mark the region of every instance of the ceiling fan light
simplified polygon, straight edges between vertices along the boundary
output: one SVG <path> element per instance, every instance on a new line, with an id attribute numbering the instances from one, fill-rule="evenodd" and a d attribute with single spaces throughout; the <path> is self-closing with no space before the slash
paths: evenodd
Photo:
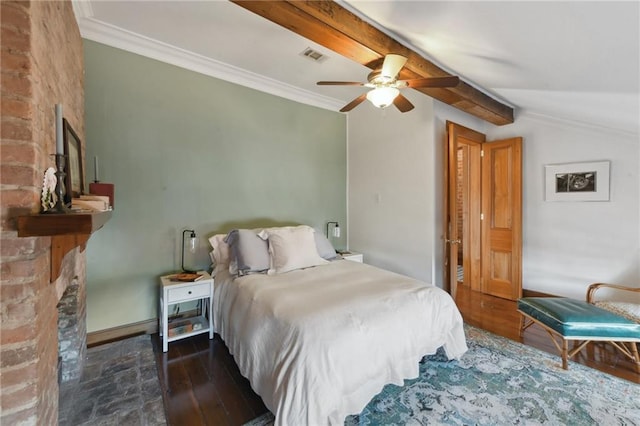
<path id="1" fill-rule="evenodd" d="M 392 104 L 394 100 L 399 94 L 399 89 L 392 87 L 380 87 L 372 90 L 368 92 L 366 96 L 369 101 L 375 106 L 379 108 L 384 108 Z"/>

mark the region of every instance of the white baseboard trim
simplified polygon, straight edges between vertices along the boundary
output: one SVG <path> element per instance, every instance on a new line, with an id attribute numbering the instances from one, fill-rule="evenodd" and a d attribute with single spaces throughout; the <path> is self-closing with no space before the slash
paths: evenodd
<path id="1" fill-rule="evenodd" d="M 158 320 L 154 318 L 151 319 L 106 329 L 93 332 L 87 333 L 87 347 L 95 346 L 113 341 L 119 340 L 136 335 L 145 334 L 152 334 L 158 332 Z"/>

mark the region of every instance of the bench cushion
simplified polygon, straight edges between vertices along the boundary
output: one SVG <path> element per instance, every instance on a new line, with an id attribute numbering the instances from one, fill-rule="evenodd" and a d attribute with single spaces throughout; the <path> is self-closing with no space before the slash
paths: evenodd
<path id="1" fill-rule="evenodd" d="M 611 339 L 618 338 L 636 340 L 640 341 L 640 324 L 631 321 L 621 316 L 595 306 L 586 302 L 567 298 L 543 297 L 529 297 L 518 299 L 518 310 L 554 330 L 566 338 L 580 338 L 599 337 Z"/>

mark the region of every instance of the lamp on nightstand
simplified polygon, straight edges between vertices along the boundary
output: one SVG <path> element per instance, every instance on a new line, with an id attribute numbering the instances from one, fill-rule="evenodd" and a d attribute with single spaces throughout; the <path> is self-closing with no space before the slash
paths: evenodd
<path id="1" fill-rule="evenodd" d="M 329 228 L 331 224 L 334 224 L 332 236 L 333 234 L 333 237 L 338 238 L 340 237 L 340 227 L 338 223 L 339 222 L 327 222 L 326 229 L 326 235 L 328 239 L 329 237 Z"/>
<path id="2" fill-rule="evenodd" d="M 187 270 L 184 265 L 185 242 L 185 235 L 188 231 L 190 233 L 189 240 L 189 245 L 188 245 L 190 253 L 196 253 L 196 235 L 194 230 L 187 229 L 183 231 L 182 236 L 182 256 L 181 267 L 184 272 L 194 272 L 196 271 Z"/>

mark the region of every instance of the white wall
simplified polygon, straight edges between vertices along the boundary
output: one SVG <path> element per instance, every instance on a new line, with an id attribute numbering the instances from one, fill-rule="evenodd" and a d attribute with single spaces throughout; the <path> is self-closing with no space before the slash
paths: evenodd
<path id="1" fill-rule="evenodd" d="M 348 115 L 348 208 L 350 249 L 364 252 L 365 262 L 442 286 L 443 237 L 442 202 L 443 150 L 447 119 L 486 134 L 489 141 L 517 136 L 523 136 L 523 287 L 530 290 L 583 299 L 589 283 L 600 281 L 640 286 L 640 146 L 637 136 L 524 115 L 508 126 L 494 126 L 449 106 L 417 94 L 410 98 L 417 108 L 403 115 L 392 109 L 379 110 L 365 103 Z M 611 202 L 544 202 L 544 164 L 611 160 Z"/>
<path id="2" fill-rule="evenodd" d="M 407 113 L 401 114 L 393 107 L 381 110 L 366 102 L 349 113 L 347 126 L 349 247 L 353 250 L 363 252 L 367 263 L 429 282 L 432 280 L 434 227 L 436 205 L 434 198 L 436 181 L 434 161 L 433 100 L 421 94 L 404 91 L 405 95 L 414 103 L 415 109 Z"/>
<path id="3" fill-rule="evenodd" d="M 443 180 L 444 176 L 444 152 L 446 145 L 446 122 L 450 121 L 485 134 L 489 123 L 463 112 L 439 101 L 435 101 L 434 114 L 435 150 L 434 154 L 436 159 L 435 165 L 436 183 L 436 187 L 434 195 L 434 202 L 438 207 L 436 211 L 434 227 L 434 234 L 436 237 L 433 241 L 434 266 L 432 282 L 442 288 L 444 287 L 444 261 L 445 247 L 444 240 L 445 236 L 444 221 L 444 184 Z"/>
<path id="4" fill-rule="evenodd" d="M 514 124 L 500 127 L 490 125 L 487 131 L 488 141 L 515 136 L 523 136 L 523 288 L 558 295 L 584 299 L 588 284 L 595 282 L 608 282 L 636 286 L 640 286 L 640 179 L 639 175 L 640 161 L 638 136 L 523 115 Z M 611 160 L 610 202 L 545 202 L 544 197 L 544 164 Z"/>

